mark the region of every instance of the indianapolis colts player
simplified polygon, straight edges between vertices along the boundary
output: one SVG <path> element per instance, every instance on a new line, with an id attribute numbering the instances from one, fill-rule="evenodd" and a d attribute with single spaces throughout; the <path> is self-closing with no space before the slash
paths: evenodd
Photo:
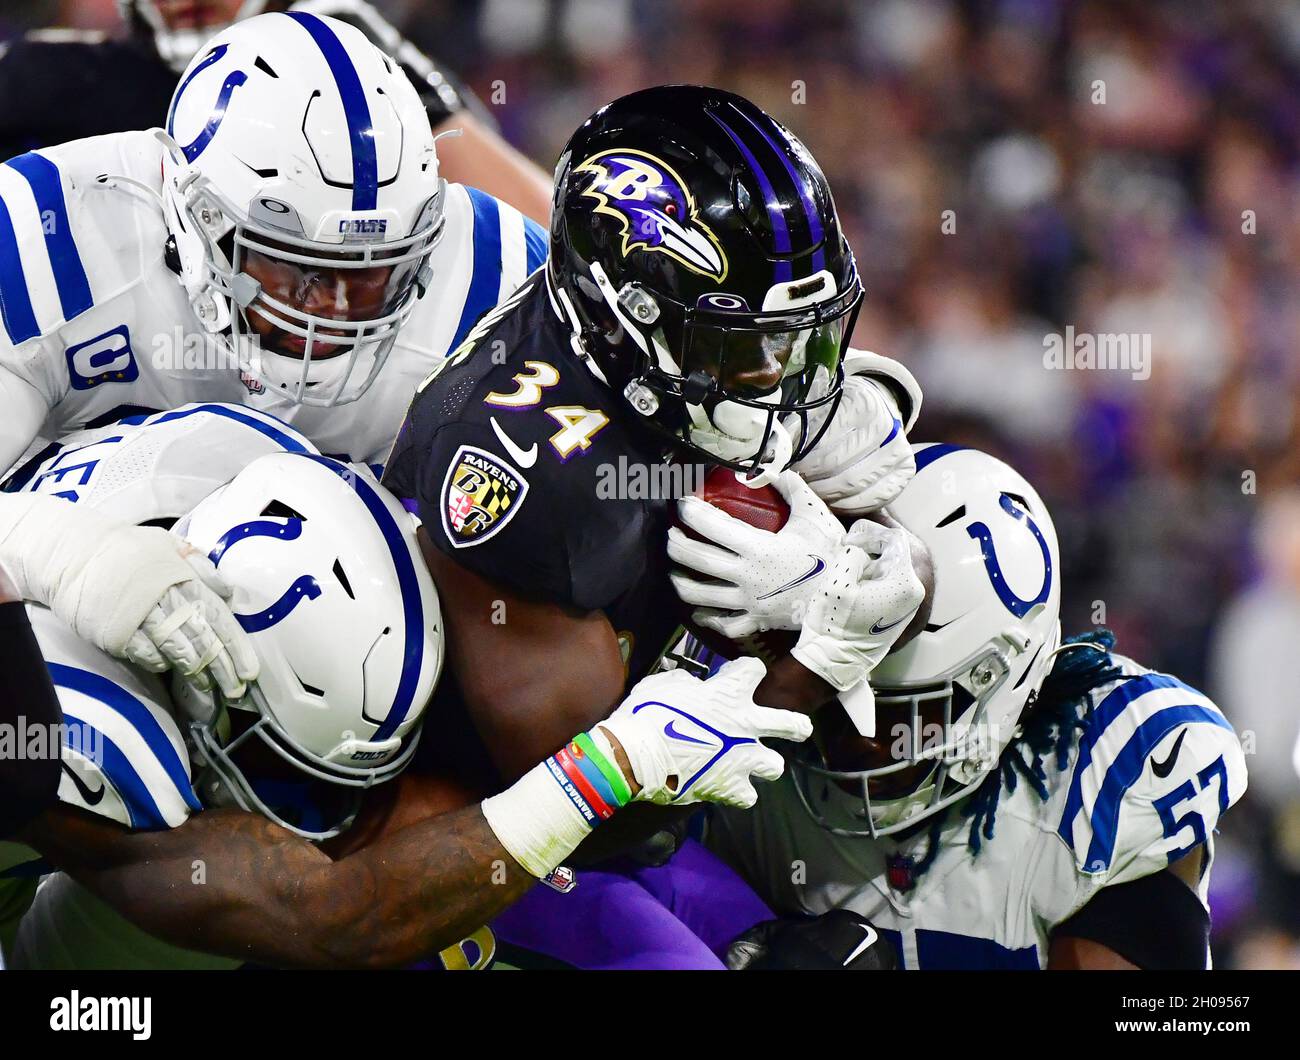
<path id="1" fill-rule="evenodd" d="M 542 262 L 546 244 L 540 228 L 503 202 L 440 179 L 432 134 L 416 93 L 398 67 L 352 26 L 298 11 L 259 16 L 228 27 L 197 55 L 176 89 L 165 129 L 97 137 L 22 156 L 0 166 L 0 403 L 0 468 L 10 468 L 39 435 L 47 441 L 132 414 L 171 409 L 194 400 L 239 402 L 289 421 L 323 451 L 374 464 L 385 459 L 417 383 L 467 335 L 472 325 Z M 97 646 L 117 654 L 159 602 L 136 592 L 82 594 L 62 616 Z M 58 532 L 40 513 L 0 505 L 0 551 L 16 522 L 25 521 L 31 540 L 48 541 Z M 126 585 L 149 586 L 169 564 L 143 550 L 117 558 Z M 46 575 L 69 583 L 85 574 L 81 551 L 64 549 Z M 231 695 L 240 691 L 232 653 L 248 656 L 247 648 L 216 636 Z M 18 585 L 26 597 L 61 608 L 50 585 Z M 203 591 L 174 563 L 172 583 L 196 599 Z M 174 659 L 163 644 L 161 658 L 190 672 L 202 656 Z M 152 566 L 156 577 L 130 578 L 127 561 Z M 220 613 L 220 601 L 204 596 L 204 612 Z M 113 615 L 89 610 L 115 600 Z"/>
<path id="2" fill-rule="evenodd" d="M 540 264 L 546 248 L 542 231 L 507 205 L 439 178 L 434 141 L 413 88 L 397 66 L 352 26 L 301 11 L 247 19 L 218 34 L 190 65 L 174 94 L 165 129 L 92 138 L 11 159 L 0 171 L 4 340 L 0 354 L 9 419 L 0 438 L 0 464 L 10 465 L 39 432 L 53 438 L 124 408 L 162 410 L 194 399 L 243 401 L 292 422 L 325 451 L 377 462 L 389 449 L 412 391 L 478 318 Z"/>
<path id="3" fill-rule="evenodd" d="M 1174 677 L 1152 671 L 1113 651 L 1113 636 L 1102 630 L 1059 644 L 1060 564 L 1052 518 L 1034 488 L 1011 467 L 981 452 L 952 445 L 924 445 L 916 451 L 917 474 L 890 508 L 895 517 L 928 545 L 935 566 L 935 595 L 925 628 L 874 670 L 878 732 L 864 739 L 839 714 L 819 718 L 816 750 L 801 756 L 751 815 L 716 814 L 710 845 L 741 872 L 778 913 L 795 918 L 849 909 L 861 917 L 855 927 L 887 938 L 904 968 L 1208 967 L 1209 914 L 1206 900 L 1215 826 L 1247 786 L 1243 751 L 1228 721 L 1207 697 Z M 740 940 L 736 967 L 764 958 L 774 934 L 770 923 Z M 715 527 L 714 543 L 742 554 L 782 547 Z M 781 945 L 797 942 L 801 929 L 787 924 Z"/>
<path id="4" fill-rule="evenodd" d="M 704 798 L 751 804 L 750 774 L 772 778 L 781 768 L 779 757 L 755 742 L 764 735 L 799 740 L 811 730 L 801 719 L 755 708 L 750 697 L 762 667 L 742 668 L 709 683 L 666 675 L 637 691 L 639 698 L 510 789 L 482 803 L 330 861 L 311 844 L 342 832 L 357 811 L 359 795 L 403 770 L 442 662 L 438 600 L 415 550 L 413 521 L 365 470 L 319 456 L 303 436 L 269 416 L 233 405 L 194 405 L 84 433 L 11 487 L 92 511 L 106 537 L 121 532 L 123 520 L 169 524 L 190 505 L 174 532 L 212 562 L 260 659 L 260 676 L 240 701 L 162 680 L 93 649 L 44 608 L 30 608 L 73 737 L 65 741 L 61 813 L 45 814 L 20 837 L 62 872 L 44 883 L 10 953 L 17 966 L 226 967 L 247 959 L 286 964 L 403 963 L 475 929 L 556 866 L 600 820 L 626 801 Z M 739 748 L 707 763 L 696 747 L 663 736 L 667 703 L 741 737 Z M 29 848 L 0 845 L 0 868 L 21 874 L 34 856 Z M 179 886 L 197 860 L 206 866 L 205 887 Z M 505 856 L 525 870 L 497 879 Z M 361 916 L 376 918 L 375 933 L 355 930 Z M 225 472 L 250 459 L 225 485 Z M 693 776 L 690 792 L 673 778 Z"/>

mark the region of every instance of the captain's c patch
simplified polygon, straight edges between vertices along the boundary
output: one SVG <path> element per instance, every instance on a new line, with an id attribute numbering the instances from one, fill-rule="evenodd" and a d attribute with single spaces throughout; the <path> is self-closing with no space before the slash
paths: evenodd
<path id="1" fill-rule="evenodd" d="M 522 474 L 500 457 L 473 446 L 461 445 L 451 463 L 441 491 L 441 507 L 444 532 L 455 548 L 467 547 L 481 543 L 500 531 L 515 513 L 526 495 L 529 486 Z"/>

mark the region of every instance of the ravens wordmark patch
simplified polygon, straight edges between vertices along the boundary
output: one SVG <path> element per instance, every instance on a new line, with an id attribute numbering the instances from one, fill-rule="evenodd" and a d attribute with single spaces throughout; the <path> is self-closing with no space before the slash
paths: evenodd
<path id="1" fill-rule="evenodd" d="M 506 525 L 526 496 L 528 484 L 522 474 L 500 457 L 473 446 L 462 445 L 455 454 L 443 484 L 441 502 L 443 526 L 448 540 L 457 548 L 474 546 L 490 538 Z"/>

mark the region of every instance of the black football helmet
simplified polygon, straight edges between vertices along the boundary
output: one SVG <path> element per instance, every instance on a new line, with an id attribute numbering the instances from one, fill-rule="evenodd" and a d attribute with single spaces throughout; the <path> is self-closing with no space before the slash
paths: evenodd
<path id="1" fill-rule="evenodd" d="M 706 86 L 663 86 L 632 93 L 598 110 L 572 136 L 557 165 L 547 278 L 552 298 L 575 332 L 575 351 L 647 421 L 688 450 L 766 481 L 812 448 L 838 403 L 842 382 L 841 360 L 863 292 L 825 177 L 803 144 L 763 110 L 740 96 Z M 810 431 L 809 412 L 828 411 L 813 418 L 821 427 Z"/>

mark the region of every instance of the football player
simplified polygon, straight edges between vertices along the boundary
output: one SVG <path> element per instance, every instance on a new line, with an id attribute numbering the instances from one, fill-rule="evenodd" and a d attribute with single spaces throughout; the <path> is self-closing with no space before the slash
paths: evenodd
<path id="1" fill-rule="evenodd" d="M 1155 672 L 1113 651 L 1113 637 L 1103 630 L 1059 644 L 1060 568 L 1056 532 L 1042 499 L 1019 473 L 985 453 L 950 445 L 918 447 L 915 477 L 890 507 L 894 516 L 927 544 L 935 566 L 935 592 L 924 630 L 873 670 L 878 732 L 865 739 L 836 711 L 818 716 L 815 748 L 797 756 L 787 779 L 767 791 L 754 812 L 713 816 L 709 844 L 735 866 L 781 916 L 801 919 L 847 908 L 859 918 L 829 926 L 815 920 L 763 924 L 739 941 L 731 966 L 778 966 L 828 932 L 883 937 L 903 968 L 1205 968 L 1209 965 L 1207 889 L 1216 824 L 1247 787 L 1243 751 L 1228 721 L 1207 697 L 1172 676 Z M 751 562 L 798 545 L 747 526 L 727 526 L 724 518 L 713 523 L 707 540 L 735 560 L 727 569 L 696 559 L 696 575 L 719 575 L 733 585 L 736 617 L 765 590 Z"/>
<path id="2" fill-rule="evenodd" d="M 353 27 L 301 11 L 244 20 L 213 39 L 177 86 L 165 130 L 120 133 L 25 155 L 0 166 L 0 388 L 0 468 L 9 468 L 39 435 L 52 439 L 129 414 L 170 409 L 194 400 L 239 402 L 291 421 L 324 452 L 375 463 L 388 451 L 415 386 L 474 323 L 540 264 L 546 249 L 541 229 L 505 203 L 440 178 L 433 139 L 416 93 L 398 67 Z M 106 632 L 130 601 L 141 624 L 157 603 L 133 593 L 126 600 L 81 594 L 63 617 L 100 648 L 120 654 L 127 640 Z M 144 587 L 167 565 L 142 553 L 132 559 L 155 573 L 124 582 Z M 214 663 L 233 676 L 232 644 L 223 643 Z M 57 528 L 28 525 L 31 540 L 50 541 Z M 30 600 L 52 603 L 48 590 L 19 584 Z M 114 616 L 86 610 L 112 600 Z M 45 580 L 63 576 L 58 564 L 42 569 Z M 242 673 L 226 684 L 227 694 L 238 695 Z"/>
<path id="3" fill-rule="evenodd" d="M 128 33 L 122 38 L 64 29 L 35 31 L 0 47 L 0 159 L 75 139 L 152 127 L 163 121 L 179 75 L 209 38 L 238 19 L 291 6 L 267 0 L 118 0 Z M 433 133 L 455 132 L 458 139 L 443 142 L 442 170 L 449 180 L 477 187 L 511 204 L 531 218 L 544 222 L 549 212 L 549 181 L 545 173 L 502 139 L 487 108 L 448 72 L 441 70 L 363 0 L 301 0 L 291 10 L 331 16 L 356 26 L 379 48 L 396 59 L 416 87 Z"/>
<path id="4" fill-rule="evenodd" d="M 672 504 L 664 491 L 629 489 L 628 470 L 682 472 L 708 465 L 734 467 L 758 486 L 791 465 L 844 513 L 861 514 L 889 502 L 912 473 L 912 456 L 904 436 L 919 397 L 905 369 L 873 353 L 844 353 L 862 291 L 824 176 L 800 141 L 747 99 L 716 89 L 676 85 L 637 92 L 601 108 L 571 137 L 558 166 L 548 266 L 480 322 L 457 353 L 420 387 L 384 478 L 423 518 L 422 543 L 445 604 L 451 672 L 442 689 L 448 716 L 467 716 L 465 741 L 482 746 L 482 773 L 511 780 L 530 766 L 539 749 L 603 715 L 677 640 L 681 620 L 664 548 Z M 810 712 L 841 694 L 863 694 L 868 673 L 898 637 L 923 596 L 902 531 L 860 521 L 851 535 L 837 534 L 834 556 L 799 573 L 811 601 L 797 649 L 770 667 L 755 699 L 767 705 Z M 606 848 L 664 820 L 630 817 Z M 571 911 L 599 900 L 596 887 L 559 898 Z M 554 913 L 557 933 L 569 934 L 563 906 Z M 717 748 L 717 738 L 692 730 L 693 736 Z"/>
<path id="5" fill-rule="evenodd" d="M 409 810 L 365 845 L 332 849 L 336 862 L 312 843 L 349 836 L 363 796 L 406 766 L 443 658 L 438 601 L 414 546 L 413 521 L 365 470 L 319 456 L 303 436 L 263 414 L 232 406 L 196 405 L 86 433 L 75 441 L 81 464 L 74 496 L 48 497 L 65 462 L 55 456 L 24 489 L 37 500 L 89 509 L 104 539 L 168 533 L 130 523 L 167 523 L 202 496 L 174 529 L 175 551 L 196 550 L 211 582 L 222 583 L 260 659 L 260 677 L 239 700 L 162 680 L 95 650 L 42 607 L 31 613 L 66 715 L 60 809 L 47 812 L 21 832 L 22 841 L 66 873 L 45 882 L 11 952 L 16 966 L 225 967 L 243 960 L 296 965 L 405 963 L 463 936 L 546 874 L 593 828 L 631 799 L 753 802 L 750 774 L 771 779 L 781 768 L 779 756 L 757 744 L 760 736 L 800 739 L 812 729 L 803 718 L 753 707 L 749 699 L 762 667 L 751 663 L 707 683 L 668 673 L 642 685 L 625 708 L 557 753 L 504 793 L 444 818 Z M 730 734 L 735 746 L 719 761 L 662 734 L 672 710 Z M 8 844 L 5 866 L 29 864 L 33 853 Z M 222 486 L 226 470 L 252 460 Z M 225 957 L 181 952 L 178 945 Z"/>

